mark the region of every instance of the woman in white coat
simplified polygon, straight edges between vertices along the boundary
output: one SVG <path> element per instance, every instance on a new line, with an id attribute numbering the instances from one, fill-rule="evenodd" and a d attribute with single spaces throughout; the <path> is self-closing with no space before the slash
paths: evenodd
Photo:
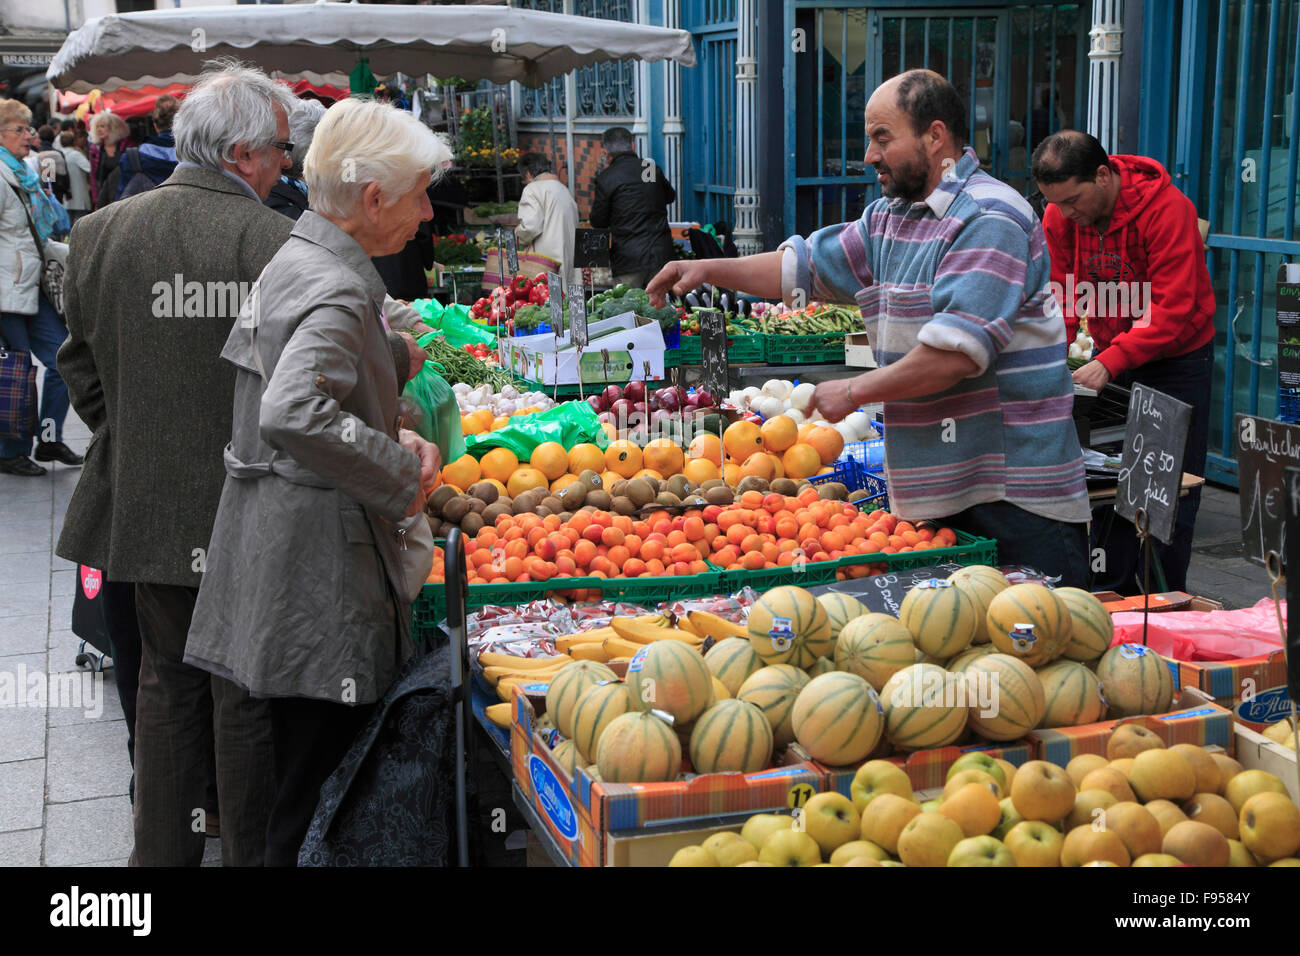
<path id="1" fill-rule="evenodd" d="M 45 367 L 36 434 L 0 439 L 0 473 L 32 477 L 46 474 L 46 470 L 31 459 L 35 437 L 35 461 L 56 461 L 69 465 L 80 465 L 83 460 L 62 441 L 63 426 L 69 406 L 68 390 L 56 367 L 57 350 L 67 336 L 66 325 L 39 288 L 43 261 L 38 241 L 43 244 L 54 232 L 57 214 L 25 160 L 30 148 L 31 112 L 21 101 L 0 99 L 0 212 L 0 340 L 10 348 L 30 351 Z"/>

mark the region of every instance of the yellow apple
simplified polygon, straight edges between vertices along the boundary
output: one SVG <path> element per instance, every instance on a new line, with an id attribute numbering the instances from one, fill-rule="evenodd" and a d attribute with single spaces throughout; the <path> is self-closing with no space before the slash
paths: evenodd
<path id="1" fill-rule="evenodd" d="M 718 863 L 712 854 L 702 846 L 688 846 L 677 851 L 671 859 L 668 865 L 670 867 L 717 867 Z"/>
<path id="2" fill-rule="evenodd" d="M 858 839 L 842 845 L 831 854 L 829 862 L 842 867 L 855 857 L 870 857 L 880 861 L 888 858 L 888 853 L 881 847 L 871 842 Z"/>
<path id="3" fill-rule="evenodd" d="M 1144 807 L 1156 820 L 1161 829 L 1162 839 L 1175 824 L 1188 820 L 1185 814 L 1178 806 L 1167 800 L 1160 799 L 1148 802 Z"/>
<path id="4" fill-rule="evenodd" d="M 923 802 L 920 805 L 923 812 L 932 812 L 937 811 L 942 802 L 942 798 L 934 798 Z"/>
<path id="5" fill-rule="evenodd" d="M 1081 791 L 1075 795 L 1075 806 L 1064 822 L 1066 832 L 1078 826 L 1085 825 L 1092 825 L 1099 815 L 1104 820 L 1104 810 L 1119 802 L 1114 795 L 1107 791 L 1098 789 Z"/>
<path id="6" fill-rule="evenodd" d="M 1270 867 L 1300 867 L 1300 858 L 1292 857 L 1288 857 L 1266 864 Z"/>
<path id="7" fill-rule="evenodd" d="M 1181 861 L 1170 855 L 1162 853 L 1147 853 L 1133 860 L 1132 867 L 1174 867 L 1182 865 Z"/>
<path id="8" fill-rule="evenodd" d="M 869 802 L 881 793 L 891 793 L 909 800 L 913 800 L 913 791 L 909 777 L 899 766 L 885 759 L 879 759 L 866 762 L 858 769 L 850 786 L 850 795 L 860 815 Z"/>
<path id="9" fill-rule="evenodd" d="M 1135 859 L 1145 855 L 1158 854 L 1161 850 L 1164 832 L 1157 818 L 1149 809 L 1131 801 L 1124 801 L 1107 808 L 1103 819 L 1105 828 L 1115 832 L 1122 840 L 1131 857 Z M 1182 814 L 1174 807 L 1175 812 Z"/>
<path id="10" fill-rule="evenodd" d="M 1015 858 L 1003 843 L 990 836 L 982 835 L 964 839 L 954 847 L 947 861 L 948 867 L 1016 867 Z"/>
<path id="11" fill-rule="evenodd" d="M 1063 768 L 1045 761 L 1037 760 L 1028 762 L 1019 768 L 1013 781 L 1011 797 L 1016 810 L 1027 820 L 1040 820 L 1051 824 L 1065 819 L 1074 808 L 1075 788 L 1069 776 Z"/>
<path id="12" fill-rule="evenodd" d="M 955 821 L 960 827 L 965 838 L 989 834 L 1000 823 L 1001 815 L 998 795 L 983 783 L 966 783 L 942 801 L 938 813 Z"/>
<path id="13" fill-rule="evenodd" d="M 857 856 L 853 857 L 843 864 L 844 867 L 880 867 L 886 864 L 876 858 L 865 856 Z"/>
<path id="14" fill-rule="evenodd" d="M 1293 803 L 1288 795 L 1269 792 L 1259 792 L 1245 801 L 1240 810 L 1240 838 L 1245 847 L 1261 862 L 1266 863 L 1293 856 L 1300 847 L 1300 808 Z"/>
<path id="15" fill-rule="evenodd" d="M 1082 825 L 1071 830 L 1065 835 L 1061 850 L 1061 865 L 1067 867 L 1079 866 L 1096 861 L 1105 861 L 1121 867 L 1130 866 L 1131 858 L 1125 845 L 1117 833 L 1107 829 L 1095 829 L 1090 825 Z"/>
<path id="16" fill-rule="evenodd" d="M 974 751 L 962 755 L 953 763 L 946 774 L 945 783 L 952 780 L 954 776 L 964 770 L 970 769 L 983 771 L 998 781 L 999 786 L 1005 791 L 1008 779 L 1005 771 L 997 759 L 984 752 Z"/>
<path id="17" fill-rule="evenodd" d="M 1239 840 L 1233 839 L 1229 839 L 1230 852 L 1229 867 L 1254 867 L 1259 865 L 1254 857 Z"/>
<path id="18" fill-rule="evenodd" d="M 1252 769 L 1243 771 L 1232 778 L 1226 786 L 1224 795 L 1238 815 L 1247 800 L 1258 793 L 1271 792 L 1285 795 L 1287 791 L 1281 780 L 1274 774 L 1262 770 Z"/>
<path id="19" fill-rule="evenodd" d="M 1198 792 L 1189 800 L 1183 803 L 1181 808 L 1189 820 L 1206 823 L 1213 826 L 1230 839 L 1237 839 L 1239 835 L 1238 816 L 1226 799 L 1213 792 Z"/>
<path id="20" fill-rule="evenodd" d="M 996 763 L 1003 769 L 1005 776 L 1004 793 L 1008 793 L 1015 774 L 1018 769 L 1016 765 L 1002 758 L 994 758 Z"/>
<path id="21" fill-rule="evenodd" d="M 1225 795 L 1227 785 L 1230 780 L 1244 769 L 1242 765 L 1232 757 L 1222 753 L 1212 753 L 1211 756 L 1220 772 L 1221 780 L 1220 787 L 1216 790 L 1221 795 Z"/>
<path id="22" fill-rule="evenodd" d="M 904 827 L 898 839 L 898 856 L 907 866 L 944 867 L 953 849 L 964 837 L 963 829 L 954 821 L 941 813 L 921 813 L 910 820 Z"/>
<path id="23" fill-rule="evenodd" d="M 1109 767 L 1114 770 L 1122 774 L 1127 781 L 1128 774 L 1134 762 L 1134 758 L 1129 757 L 1125 758 L 1118 758 L 1111 761 Z"/>
<path id="24" fill-rule="evenodd" d="M 1083 785 L 1082 781 L 1091 771 L 1108 766 L 1109 761 L 1102 755 L 1087 753 L 1074 756 L 1066 766 L 1066 770 L 1075 786 L 1080 790 L 1086 789 Z"/>
<path id="25" fill-rule="evenodd" d="M 1011 851 L 1018 867 L 1057 867 L 1061 865 L 1060 856 L 1064 838 L 1054 827 L 1041 821 L 1023 821 L 1013 826 L 1002 842 Z"/>
<path id="26" fill-rule="evenodd" d="M 1222 784 L 1222 775 L 1217 764 L 1210 753 L 1200 746 L 1184 743 L 1178 743 L 1169 748 L 1170 752 L 1177 753 L 1184 757 L 1193 768 L 1196 780 L 1195 792 L 1217 794 Z"/>
<path id="27" fill-rule="evenodd" d="M 750 817 L 743 826 L 741 833 L 742 838 L 751 843 L 759 851 L 769 835 L 779 831 L 792 829 L 793 822 L 791 817 L 777 814 L 760 814 Z"/>
<path id="28" fill-rule="evenodd" d="M 1138 754 L 1128 774 L 1128 781 L 1134 792 L 1143 803 L 1155 799 L 1168 799 L 1175 802 L 1189 799 L 1196 792 L 1196 775 L 1191 764 L 1184 756 L 1169 749 L 1146 750 Z"/>
<path id="29" fill-rule="evenodd" d="M 1165 835 L 1162 844 L 1162 852 L 1175 856 L 1184 863 L 1200 866 L 1225 867 L 1229 865 L 1230 851 L 1227 838 L 1218 830 L 1208 824 L 1187 820 L 1171 827 Z"/>
<path id="30" fill-rule="evenodd" d="M 1138 753 L 1151 749 L 1160 749 L 1166 747 L 1163 741 L 1156 733 L 1137 723 L 1126 723 L 1115 729 L 1107 743 L 1106 750 L 1107 759 L 1113 761 L 1120 758 L 1129 758 L 1136 757 Z"/>
<path id="31" fill-rule="evenodd" d="M 703 844 L 712 854 L 720 867 L 733 867 L 758 859 L 758 851 L 752 844 L 733 833 L 734 839 L 720 841 L 710 847 L 710 842 L 723 835 L 719 833 Z"/>
<path id="32" fill-rule="evenodd" d="M 898 838 L 907 822 L 923 811 L 917 803 L 893 793 L 882 793 L 871 800 L 861 815 L 861 838 L 884 848 L 891 855 L 896 855 Z"/>
<path id="33" fill-rule="evenodd" d="M 814 866 L 821 862 L 821 851 L 815 840 L 806 833 L 791 829 L 774 832 L 765 841 L 759 852 L 759 861 L 783 867 L 805 867 Z"/>
<path id="34" fill-rule="evenodd" d="M 828 857 L 836 848 L 857 838 L 860 833 L 860 817 L 851 800 L 837 792 L 822 792 L 810 798 L 802 808 L 797 825 L 817 842 L 823 854 Z"/>
<path id="35" fill-rule="evenodd" d="M 1000 815 L 1000 820 L 991 835 L 1000 840 L 1005 841 L 1005 837 L 1015 825 L 1024 820 L 1023 816 L 1016 810 L 1009 796 L 999 801 Z"/>
<path id="36" fill-rule="evenodd" d="M 738 864 L 742 867 L 772 867 L 774 864 L 757 860 L 754 860 Z"/>
<path id="37" fill-rule="evenodd" d="M 716 851 L 724 845 L 737 841 L 748 842 L 743 840 L 740 834 L 732 830 L 725 830 L 714 834 L 703 841 L 702 846 L 711 853 L 716 855 Z"/>
<path id="38" fill-rule="evenodd" d="M 1080 790 L 1102 790 L 1108 792 L 1119 802 L 1129 801 L 1135 803 L 1137 799 L 1125 775 L 1112 767 L 1106 766 L 1094 770 L 1085 775 L 1083 779 L 1078 785 Z"/>
<path id="39" fill-rule="evenodd" d="M 1276 743 L 1285 745 L 1289 739 L 1293 742 L 1293 728 L 1289 718 L 1283 718 L 1282 720 L 1267 727 L 1263 732 L 1263 736 Z"/>

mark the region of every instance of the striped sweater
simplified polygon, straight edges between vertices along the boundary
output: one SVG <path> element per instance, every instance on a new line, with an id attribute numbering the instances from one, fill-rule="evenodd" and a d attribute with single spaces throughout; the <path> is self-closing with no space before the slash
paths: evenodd
<path id="1" fill-rule="evenodd" d="M 941 518 L 982 503 L 1005 500 L 1035 514 L 1068 522 L 1087 522 L 1090 517 L 1080 448 L 1072 421 L 1073 386 L 1066 364 L 1065 324 L 1058 304 L 1049 291 L 1050 261 L 1041 224 L 1030 205 L 1010 187 L 978 170 L 977 155 L 968 148 L 952 171 L 923 202 L 882 199 L 870 204 L 859 221 L 823 228 L 806 239 L 796 236 L 783 243 L 783 290 L 785 297 L 858 303 L 879 365 L 896 361 L 919 343 L 968 355 L 979 371 L 950 389 L 930 397 L 884 403 L 885 461 L 892 510 L 906 519 Z"/>

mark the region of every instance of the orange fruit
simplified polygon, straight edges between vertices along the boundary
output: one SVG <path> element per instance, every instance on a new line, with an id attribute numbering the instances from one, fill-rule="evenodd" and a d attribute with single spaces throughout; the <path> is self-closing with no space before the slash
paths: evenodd
<path id="1" fill-rule="evenodd" d="M 566 473 L 551 482 L 549 491 L 555 493 L 572 483 L 578 480 L 578 476 L 571 473 Z"/>
<path id="2" fill-rule="evenodd" d="M 688 447 L 687 456 L 691 459 L 707 459 L 720 468 L 722 464 L 722 441 L 718 436 L 708 433 L 702 433 L 695 436 Z"/>
<path id="3" fill-rule="evenodd" d="M 612 441 L 604 454 L 606 467 L 624 478 L 632 478 L 642 467 L 643 456 L 641 450 L 635 443 L 626 440 Z"/>
<path id="4" fill-rule="evenodd" d="M 820 453 L 811 445 L 803 442 L 798 442 L 787 449 L 782 458 L 782 464 L 786 477 L 797 480 L 811 477 L 816 474 L 821 465 Z"/>
<path id="5" fill-rule="evenodd" d="M 822 425 L 810 430 L 805 441 L 817 450 L 823 465 L 829 465 L 838 458 L 843 450 L 844 444 L 843 436 L 835 429 L 828 425 Z"/>
<path id="6" fill-rule="evenodd" d="M 681 472 L 685 461 L 683 451 L 677 443 L 667 438 L 659 438 L 651 441 L 646 445 L 643 454 L 643 466 L 648 469 L 656 471 L 665 476 L 675 475 Z"/>
<path id="7" fill-rule="evenodd" d="M 483 478 L 482 480 L 494 485 L 497 489 L 499 497 L 505 497 L 508 493 L 506 486 L 503 482 L 494 478 Z"/>
<path id="8" fill-rule="evenodd" d="M 547 476 L 538 469 L 529 467 L 519 468 L 512 474 L 507 482 L 508 494 L 512 499 L 527 491 L 537 488 L 548 488 Z"/>
<path id="9" fill-rule="evenodd" d="M 496 417 L 490 409 L 480 409 L 469 416 L 477 422 L 480 431 L 486 431 L 491 430 L 494 421 Z"/>
<path id="10" fill-rule="evenodd" d="M 614 440 L 618 438 L 616 426 L 613 423 L 607 422 L 603 422 L 601 425 L 602 429 L 610 440 Z"/>
<path id="11" fill-rule="evenodd" d="M 494 448 L 480 459 L 480 467 L 482 476 L 506 484 L 519 466 L 519 462 L 513 452 L 505 448 Z"/>
<path id="12" fill-rule="evenodd" d="M 723 435 L 722 444 L 727 455 L 738 461 L 744 461 L 755 452 L 762 450 L 762 438 L 759 426 L 751 422 L 740 420 L 728 426 Z"/>
<path id="13" fill-rule="evenodd" d="M 553 441 L 538 444 L 530 457 L 530 465 L 545 476 L 548 483 L 564 475 L 569 469 L 569 461 L 568 454 L 562 445 Z"/>
<path id="14" fill-rule="evenodd" d="M 574 446 L 568 453 L 568 471 L 575 475 L 579 475 L 585 470 L 592 470 L 599 473 L 605 470 L 605 462 L 604 453 L 597 445 L 590 443 L 581 443 Z"/>
<path id="15" fill-rule="evenodd" d="M 740 466 L 737 464 L 727 463 L 723 468 L 723 478 L 726 484 L 734 488 L 741 480 Z"/>
<path id="16" fill-rule="evenodd" d="M 613 471 L 606 470 L 601 474 L 602 486 L 606 491 L 616 482 L 622 479 L 621 475 Z"/>
<path id="17" fill-rule="evenodd" d="M 780 478 L 785 477 L 784 467 L 781 460 L 781 456 L 777 454 L 766 453 L 766 457 L 772 462 L 773 472 L 773 478 Z"/>
<path id="18" fill-rule="evenodd" d="M 481 476 L 480 463 L 468 453 L 443 467 L 441 475 L 443 481 L 462 488 L 466 488 L 478 481 Z"/>
<path id="19" fill-rule="evenodd" d="M 663 479 L 665 475 L 653 469 L 647 468 L 642 468 L 635 473 L 632 477 L 637 478 L 649 478 L 657 482 Z"/>
<path id="20" fill-rule="evenodd" d="M 771 482 L 775 476 L 772 461 L 772 457 L 762 452 L 756 451 L 748 457 L 740 468 L 739 472 L 742 479 L 746 477 L 758 477 Z"/>
<path id="21" fill-rule="evenodd" d="M 783 415 L 777 415 L 764 422 L 760 429 L 763 446 L 768 452 L 779 454 L 793 445 L 798 439 L 798 429 L 793 419 Z"/>
<path id="22" fill-rule="evenodd" d="M 462 435 L 475 435 L 481 433 L 483 430 L 475 419 L 470 415 L 462 415 L 461 419 Z"/>
<path id="23" fill-rule="evenodd" d="M 698 485 L 708 480 L 715 479 L 722 477 L 719 467 L 716 463 L 709 459 L 700 457 L 687 460 L 682 470 L 682 474 L 693 484 Z"/>

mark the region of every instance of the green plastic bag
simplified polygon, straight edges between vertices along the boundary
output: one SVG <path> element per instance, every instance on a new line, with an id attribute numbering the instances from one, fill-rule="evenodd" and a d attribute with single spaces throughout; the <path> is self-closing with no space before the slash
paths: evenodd
<path id="1" fill-rule="evenodd" d="M 441 323 L 441 319 L 446 307 L 434 299 L 418 299 L 411 302 L 412 307 L 421 317 L 427 326 L 437 329 Z"/>
<path id="2" fill-rule="evenodd" d="M 447 343 L 456 347 L 461 347 L 468 344 L 484 343 L 495 347 L 497 343 L 496 335 L 484 326 L 458 318 L 449 307 L 443 314 L 440 330 Z"/>
<path id="3" fill-rule="evenodd" d="M 410 407 L 410 418 L 406 425 L 425 439 L 437 445 L 444 463 L 455 461 L 467 452 L 462 432 L 459 409 L 455 395 L 433 361 L 426 361 L 421 370 L 404 386 L 403 395 Z"/>
<path id="4" fill-rule="evenodd" d="M 603 450 L 608 447 L 609 440 L 595 412 L 588 403 L 573 401 L 558 405 L 546 411 L 512 419 L 510 424 L 500 429 L 484 434 L 466 436 L 465 443 L 470 454 L 479 459 L 493 448 L 504 447 L 513 452 L 519 461 L 526 462 L 538 445 L 551 441 L 558 442 L 567 450 L 578 444 L 590 442 Z"/>

